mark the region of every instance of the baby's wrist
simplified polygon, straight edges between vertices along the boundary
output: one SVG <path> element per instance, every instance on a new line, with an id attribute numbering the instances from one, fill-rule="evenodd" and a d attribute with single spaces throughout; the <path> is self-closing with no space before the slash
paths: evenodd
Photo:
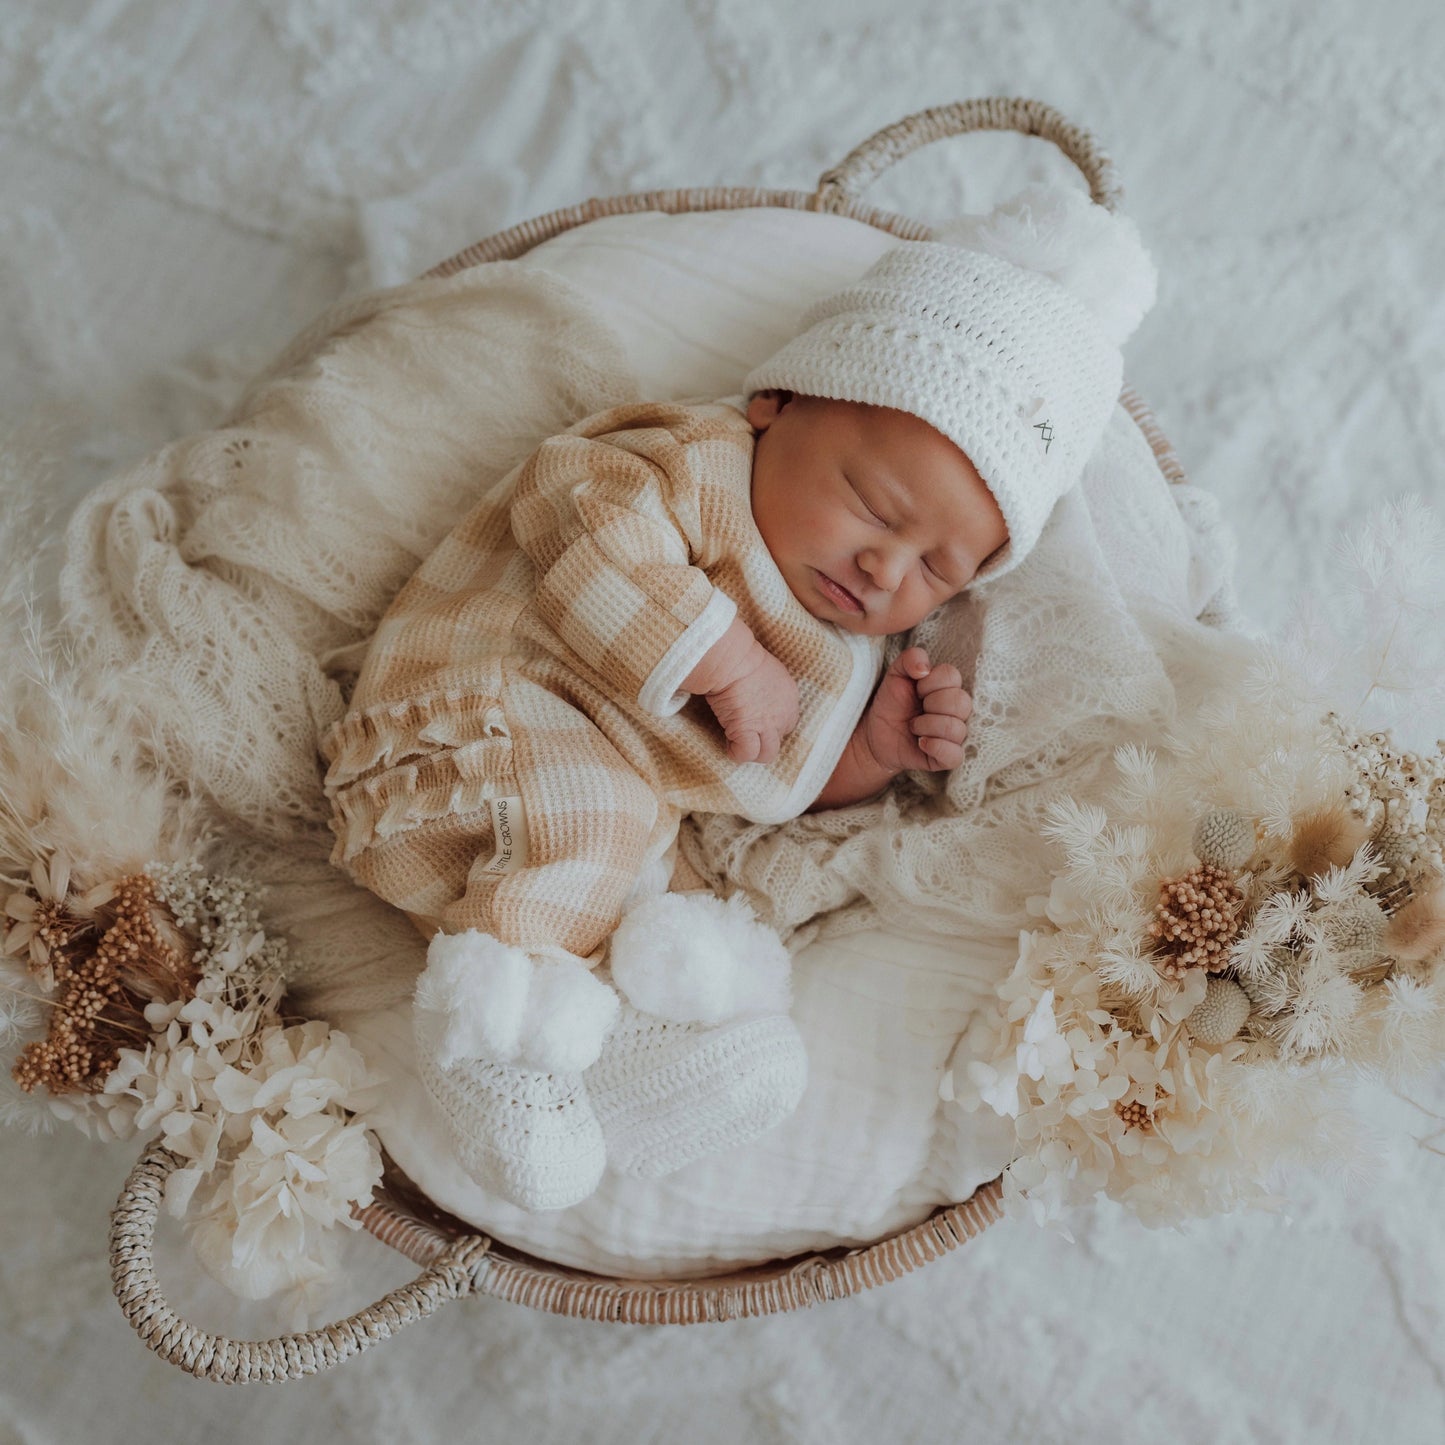
<path id="1" fill-rule="evenodd" d="M 873 750 L 869 736 L 868 720 L 866 716 L 856 727 L 849 744 L 854 754 L 854 765 L 860 777 L 876 779 L 879 791 L 900 774 L 901 769 L 880 761 Z"/>
<path id="2" fill-rule="evenodd" d="M 681 683 L 682 690 L 694 694 L 711 694 L 723 689 L 751 670 L 753 650 L 760 648 L 751 630 L 743 620 L 735 617 L 725 633 L 708 651 Z"/>
<path id="3" fill-rule="evenodd" d="M 828 782 L 807 811 L 811 812 L 848 806 L 869 800 L 884 791 L 897 774 L 878 763 L 867 743 L 864 723 L 860 723 L 850 738 Z"/>

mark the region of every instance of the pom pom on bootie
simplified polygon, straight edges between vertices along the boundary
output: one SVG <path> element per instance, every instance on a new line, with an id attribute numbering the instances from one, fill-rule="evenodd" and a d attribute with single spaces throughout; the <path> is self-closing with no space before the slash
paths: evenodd
<path id="1" fill-rule="evenodd" d="M 726 900 L 702 892 L 651 896 L 632 907 L 623 917 L 611 940 L 610 965 L 614 985 L 637 1010 L 674 1022 L 713 1025 L 746 1015 L 785 1014 L 790 1006 L 791 958 L 775 931 L 759 922 L 742 894 Z"/>
<path id="2" fill-rule="evenodd" d="M 519 1063 L 542 1071 L 579 1072 L 592 1065 L 617 1015 L 618 996 L 579 961 L 533 958 L 522 950 L 474 929 L 457 934 L 437 934 L 429 943 L 427 965 L 416 986 L 415 1005 L 418 1012 L 437 1015 L 440 1026 L 426 1031 L 435 1042 L 435 1063 L 444 1070 L 468 1059 L 500 1064 Z"/>
<path id="3" fill-rule="evenodd" d="M 595 1062 L 620 1008 L 617 994 L 577 960 L 535 957 L 476 929 L 457 934 L 437 934 L 429 944 L 427 965 L 416 986 L 413 1017 L 418 1072 L 444 1122 L 459 1164 L 476 1183 L 524 1209 L 564 1209 L 593 1193 L 605 1165 L 605 1144 L 580 1073 Z"/>

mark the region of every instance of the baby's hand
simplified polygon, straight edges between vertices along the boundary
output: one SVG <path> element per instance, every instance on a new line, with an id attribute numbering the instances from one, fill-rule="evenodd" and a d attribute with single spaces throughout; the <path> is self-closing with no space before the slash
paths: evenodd
<path id="1" fill-rule="evenodd" d="M 961 763 L 973 701 L 963 688 L 961 673 L 951 664 L 931 666 L 926 650 L 918 646 L 905 650 L 884 674 L 861 725 L 864 741 L 878 765 L 890 771 L 917 770 L 951 770 Z"/>
<path id="2" fill-rule="evenodd" d="M 727 754 L 734 762 L 769 764 L 777 758 L 782 739 L 796 727 L 799 717 L 799 700 L 796 682 L 779 659 L 755 642 L 743 670 L 729 684 L 706 694 L 706 699 L 728 738 Z"/>

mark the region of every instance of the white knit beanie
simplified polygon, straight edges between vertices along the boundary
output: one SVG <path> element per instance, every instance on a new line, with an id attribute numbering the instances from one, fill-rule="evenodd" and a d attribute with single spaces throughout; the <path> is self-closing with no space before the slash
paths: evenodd
<path id="1" fill-rule="evenodd" d="M 1006 520 L 1010 541 L 973 580 L 989 580 L 1015 567 L 1033 548 L 1057 500 L 1078 481 L 1119 397 L 1122 379 L 1121 345 L 1153 303 L 1157 277 L 1133 223 L 1098 206 L 1077 190 L 1035 184 L 989 214 L 939 229 L 937 241 L 902 243 L 884 255 L 856 284 L 816 304 L 805 314 L 801 333 L 745 378 L 746 393 L 774 390 L 893 408 L 917 415 L 960 446 L 990 488 Z"/>

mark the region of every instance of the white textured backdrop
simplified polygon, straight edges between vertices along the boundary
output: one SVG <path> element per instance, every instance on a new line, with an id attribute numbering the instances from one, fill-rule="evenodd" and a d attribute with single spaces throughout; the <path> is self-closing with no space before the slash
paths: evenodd
<path id="1" fill-rule="evenodd" d="M 588 196 L 691 184 L 803 186 L 871 131 L 925 105 L 992 93 L 1047 100 L 1104 139 L 1162 273 L 1161 303 L 1129 348 L 1129 370 L 1197 480 L 1223 496 L 1242 533 L 1241 596 L 1268 623 L 1319 573 L 1332 538 L 1388 497 L 1414 490 L 1445 506 L 1445 24 L 1438 0 L 1056 0 L 631 0 L 0 0 L 0 393 L 5 421 L 52 450 L 65 499 L 181 432 L 213 424 L 250 370 L 341 291 L 404 278 L 481 235 Z M 1395 1136 L 1372 1187 L 1356 1198 L 1308 1187 L 1293 1222 L 1233 1217 L 1178 1235 L 1149 1233 L 1102 1212 L 1073 1247 L 1014 1222 L 898 1285 L 796 1316 L 671 1332 L 566 1322 L 491 1301 L 467 1301 L 319 1381 L 230 1391 L 194 1382 L 144 1351 L 110 1301 L 105 1220 L 130 1158 L 70 1136 L 2 1138 L 0 1443 L 283 1440 L 600 1442 L 1185 1441 L 1430 1442 L 1445 1439 L 1445 1159 L 1410 1142 L 1445 1124 L 1394 1098 L 1380 1101 Z M 1022 180 L 1059 171 L 1043 143 L 990 135 L 955 141 L 908 159 L 875 188 L 879 202 L 930 219 L 985 206 Z M 405 1278 L 405 1263 L 360 1238 L 340 1311 Z M 237 1317 L 168 1255 L 177 1300 L 211 1324 L 238 1329 Z M 1441 1089 L 1417 1101 L 1445 1114 Z"/>

